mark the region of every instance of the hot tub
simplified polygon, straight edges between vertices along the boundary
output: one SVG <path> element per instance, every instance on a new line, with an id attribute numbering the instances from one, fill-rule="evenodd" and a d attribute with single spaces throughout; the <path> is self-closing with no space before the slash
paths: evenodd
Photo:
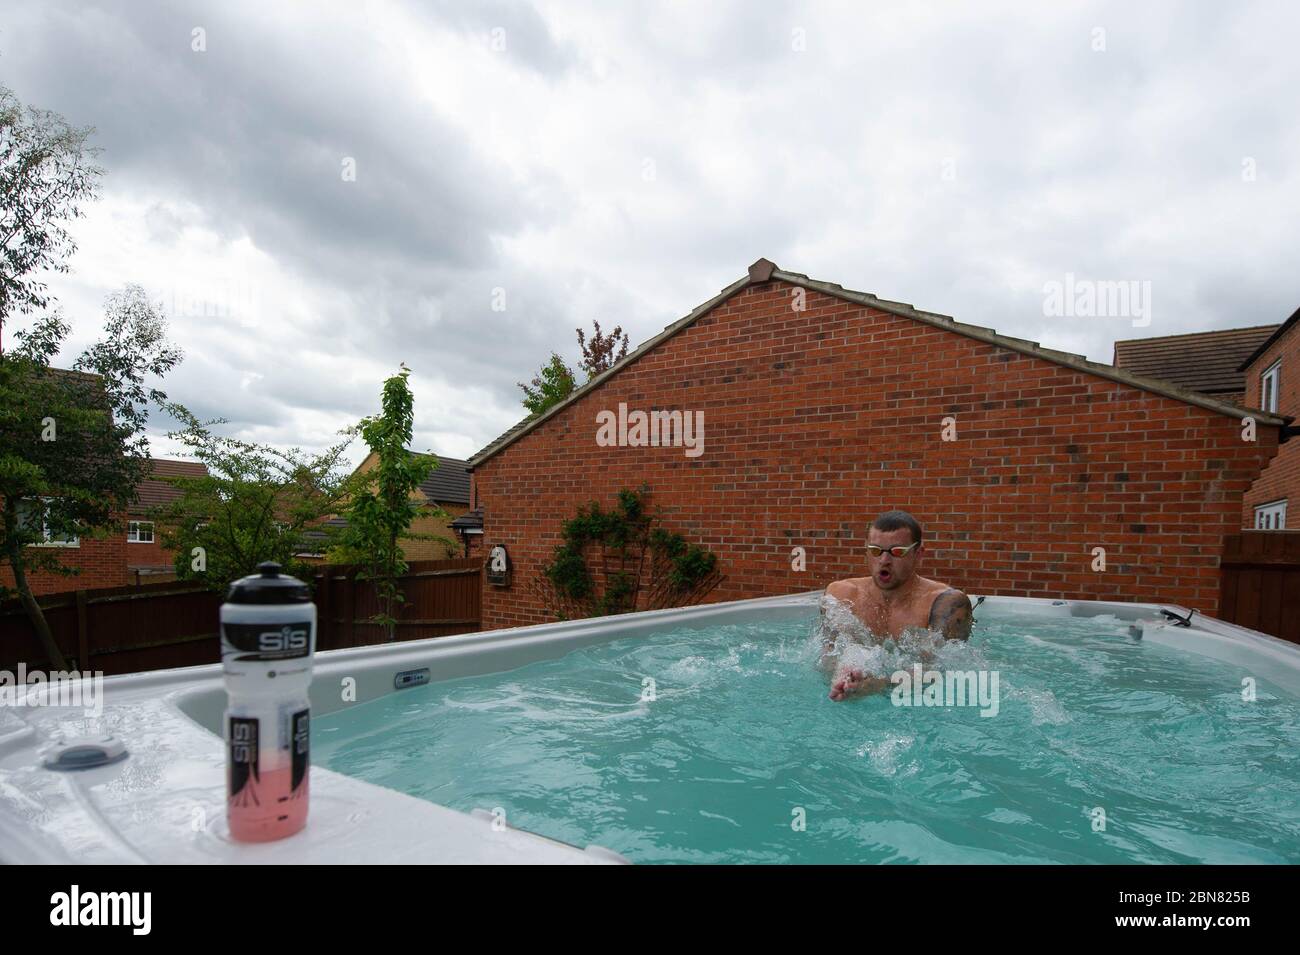
<path id="1" fill-rule="evenodd" d="M 222 673 L 218 665 L 106 678 L 100 715 L 65 706 L 0 707 L 0 859 L 9 863 L 284 863 L 937 862 L 1298 861 L 1300 836 L 1295 735 L 1300 711 L 1300 647 L 1202 616 L 1171 606 L 991 596 L 981 602 L 966 664 L 1001 676 L 999 710 L 902 704 L 891 694 L 833 704 L 808 653 L 820 592 L 319 653 L 313 686 L 312 803 L 304 832 L 264 846 L 234 843 L 225 831 Z M 56 772 L 41 761 L 54 739 L 110 733 L 127 746 L 127 758 L 98 768 Z"/>

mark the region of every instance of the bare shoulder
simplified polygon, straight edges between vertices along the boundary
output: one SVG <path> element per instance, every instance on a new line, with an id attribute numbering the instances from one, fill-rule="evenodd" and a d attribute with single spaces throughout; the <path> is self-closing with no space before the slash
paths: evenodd
<path id="1" fill-rule="evenodd" d="M 859 594 L 859 581 L 852 579 L 843 579 L 834 582 L 826 587 L 825 594 L 838 600 L 851 603 L 855 601 Z"/>
<path id="2" fill-rule="evenodd" d="M 931 607 L 928 625 L 930 629 L 942 631 L 946 639 L 968 639 L 970 634 L 972 619 L 971 603 L 968 596 L 958 588 L 939 586 L 943 588 L 935 597 Z"/>

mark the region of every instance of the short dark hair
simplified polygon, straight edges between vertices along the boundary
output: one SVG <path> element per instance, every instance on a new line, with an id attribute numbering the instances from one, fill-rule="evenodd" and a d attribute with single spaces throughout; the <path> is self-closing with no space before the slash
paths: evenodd
<path id="1" fill-rule="evenodd" d="M 907 512 L 900 510 L 890 510 L 879 515 L 870 526 L 885 532 L 889 532 L 905 528 L 911 532 L 913 538 L 912 543 L 920 543 L 922 539 L 922 529 L 919 523 Z"/>

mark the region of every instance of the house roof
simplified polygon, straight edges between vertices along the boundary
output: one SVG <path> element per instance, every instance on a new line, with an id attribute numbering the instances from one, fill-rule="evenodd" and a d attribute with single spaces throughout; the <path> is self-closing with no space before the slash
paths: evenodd
<path id="1" fill-rule="evenodd" d="M 1046 360 L 1076 371 L 1135 387 L 1238 419 L 1249 414 L 1260 424 L 1282 426 L 1290 422 L 1290 417 L 1270 414 L 1257 409 L 1246 409 L 1166 381 L 1090 360 L 1083 356 L 1046 348 L 1035 342 L 999 334 L 988 328 L 958 322 L 948 316 L 917 309 L 908 304 L 881 299 L 873 294 L 844 289 L 841 285 L 811 279 L 804 274 L 782 271 L 767 259 L 759 259 L 749 269 L 747 274 L 640 346 L 541 415 L 522 420 L 470 458 L 468 464 L 471 470 L 497 454 L 565 408 L 601 386 L 604 382 L 747 287 L 773 280 L 781 281 L 885 312 L 914 320 L 996 346 Z"/>
<path id="2" fill-rule="evenodd" d="M 318 528 L 327 527 L 337 531 L 348 526 L 347 518 L 334 516 L 321 521 L 313 527 L 303 531 L 301 535 L 304 541 L 313 543 L 324 542 L 330 537 L 330 532 Z"/>
<path id="3" fill-rule="evenodd" d="M 80 371 L 81 370 L 50 367 L 49 371 L 52 376 L 70 381 L 79 381 L 90 385 L 102 387 L 102 376 L 96 373 Z"/>
<path id="4" fill-rule="evenodd" d="M 1300 319 L 1300 307 L 1281 325 L 1276 326 L 1276 330 L 1249 355 L 1244 360 L 1239 367 L 1239 371 L 1245 372 L 1249 366 L 1286 334 Z"/>
<path id="5" fill-rule="evenodd" d="M 89 400 L 99 403 L 103 410 L 111 411 L 107 403 L 107 396 L 104 391 L 102 375 L 94 373 L 48 366 L 44 369 L 50 379 L 59 382 L 61 386 L 72 388 L 82 388 L 87 389 L 92 393 Z M 80 392 L 76 397 L 86 400 L 85 392 Z"/>
<path id="6" fill-rule="evenodd" d="M 439 464 L 419 486 L 426 498 L 434 504 L 461 504 L 468 505 L 470 501 L 470 484 L 468 463 L 464 460 L 433 454 Z M 359 472 L 370 461 L 376 457 L 376 452 L 370 451 L 353 473 Z M 418 454 L 409 450 L 407 454 Z"/>
<path id="7" fill-rule="evenodd" d="M 453 530 L 464 531 L 482 530 L 484 519 L 483 507 L 479 507 L 455 518 L 449 525 Z"/>
<path id="8" fill-rule="evenodd" d="M 438 503 L 470 504 L 470 490 L 469 467 L 467 461 L 436 455 L 438 465 L 421 485 L 421 489 L 429 500 Z"/>
<path id="9" fill-rule="evenodd" d="M 1114 342 L 1114 365 L 1138 374 L 1167 381 L 1188 389 L 1207 394 L 1242 393 L 1245 389 L 1244 360 L 1275 333 L 1280 325 L 1268 325 L 1119 341 Z"/>
<path id="10" fill-rule="evenodd" d="M 169 477 L 204 477 L 209 472 L 203 463 L 160 459 L 150 459 L 152 470 L 152 477 L 144 479 L 137 487 L 138 501 L 130 510 L 139 512 L 174 501 L 182 495 L 181 490 L 163 479 Z"/>

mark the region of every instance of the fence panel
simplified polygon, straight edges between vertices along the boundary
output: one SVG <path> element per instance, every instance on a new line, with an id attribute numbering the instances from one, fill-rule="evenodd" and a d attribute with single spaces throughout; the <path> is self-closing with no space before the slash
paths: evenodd
<path id="1" fill-rule="evenodd" d="M 221 595 L 190 583 L 162 582 L 137 586 L 76 591 L 38 597 L 57 644 L 71 667 L 110 675 L 217 662 L 220 657 L 218 626 Z M 401 641 L 478 631 L 481 624 L 481 557 L 412 562 L 407 575 L 398 581 L 407 601 L 398 614 L 395 639 Z M 355 568 L 322 564 L 313 578 L 318 615 L 318 650 L 381 643 L 387 638 L 383 627 L 369 620 L 379 609 L 374 582 L 357 578 Z M 15 672 L 20 661 L 30 670 L 53 670 L 19 600 L 0 602 L 0 668 Z"/>
<path id="2" fill-rule="evenodd" d="M 1220 565 L 1221 583 L 1220 618 L 1300 644 L 1300 531 L 1245 531 L 1226 537 Z"/>

